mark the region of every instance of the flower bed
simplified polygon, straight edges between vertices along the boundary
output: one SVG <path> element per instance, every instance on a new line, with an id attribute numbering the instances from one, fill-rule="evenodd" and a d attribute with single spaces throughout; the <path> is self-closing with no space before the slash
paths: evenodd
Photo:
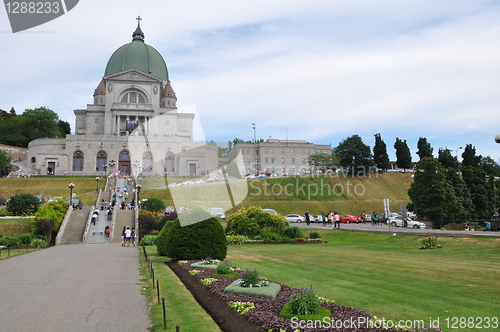
<path id="1" fill-rule="evenodd" d="M 267 332 L 271 331 L 276 332 L 306 332 L 319 331 L 323 332 L 340 331 L 383 331 L 388 332 L 402 330 L 398 329 L 390 329 L 378 327 L 370 327 L 367 323 L 363 324 L 358 322 L 367 322 L 372 318 L 368 313 L 326 301 L 321 301 L 321 307 L 330 310 L 332 316 L 330 320 L 325 321 L 320 325 L 311 326 L 304 322 L 303 327 L 299 328 L 296 321 L 279 317 L 280 311 L 291 295 L 300 291 L 284 284 L 278 283 L 281 287 L 281 292 L 273 299 L 260 296 L 254 296 L 224 292 L 225 288 L 236 281 L 238 277 L 227 278 L 218 276 L 215 281 L 206 286 L 202 285 L 201 280 L 213 278 L 214 270 L 197 267 L 196 270 L 203 270 L 193 276 L 188 272 L 194 269 L 190 265 L 198 261 L 188 261 L 187 264 L 179 265 L 175 262 L 168 262 L 168 266 L 172 269 L 200 304 L 213 318 L 225 332 L 241 332 L 252 331 Z M 243 315 L 229 307 L 230 303 L 243 303 L 249 307 L 251 302 L 256 308 L 246 310 Z M 344 324 L 339 330 L 334 324 Z"/>

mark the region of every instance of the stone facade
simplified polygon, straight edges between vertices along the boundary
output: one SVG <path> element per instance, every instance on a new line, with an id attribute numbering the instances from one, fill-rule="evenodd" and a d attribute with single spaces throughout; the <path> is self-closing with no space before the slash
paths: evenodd
<path id="1" fill-rule="evenodd" d="M 320 145 L 311 143 L 301 140 L 289 140 L 269 139 L 264 142 L 255 143 L 237 143 L 231 150 L 228 155 L 228 160 L 240 160 L 239 165 L 240 172 L 244 175 L 253 175 L 265 172 L 275 175 L 280 176 L 284 174 L 293 175 L 302 174 L 306 171 L 313 171 L 308 163 L 308 156 L 314 154 L 331 154 L 332 149 L 330 145 Z"/>

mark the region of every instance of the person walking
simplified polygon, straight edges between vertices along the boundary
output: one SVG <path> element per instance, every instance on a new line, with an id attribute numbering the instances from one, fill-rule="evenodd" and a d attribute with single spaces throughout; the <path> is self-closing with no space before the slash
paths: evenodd
<path id="1" fill-rule="evenodd" d="M 327 218 L 324 212 L 322 212 L 322 213 L 321 217 L 322 215 L 323 226 L 325 227 L 327 222 Z"/>
<path id="2" fill-rule="evenodd" d="M 366 214 L 364 210 L 361 215 L 361 221 L 362 223 L 366 223 Z"/>
<path id="3" fill-rule="evenodd" d="M 337 225 L 340 230 L 340 217 L 336 211 L 334 214 L 334 228 L 337 228 Z"/>
<path id="4" fill-rule="evenodd" d="M 310 215 L 307 209 L 305 212 L 305 220 L 307 225 L 310 225 Z"/>
<path id="5" fill-rule="evenodd" d="M 122 247 L 125 246 L 125 238 L 126 232 L 125 234 L 126 230 L 126 228 L 124 225 L 122 232 L 121 237 L 122 235 Z"/>
<path id="6" fill-rule="evenodd" d="M 126 246 L 128 247 L 130 246 L 131 232 L 130 228 L 128 225 L 126 228 L 124 237 L 125 237 Z"/>
<path id="7" fill-rule="evenodd" d="M 136 236 L 135 228 L 132 228 L 131 233 L 131 237 L 130 241 L 135 248 L 136 242 L 135 244 Z"/>

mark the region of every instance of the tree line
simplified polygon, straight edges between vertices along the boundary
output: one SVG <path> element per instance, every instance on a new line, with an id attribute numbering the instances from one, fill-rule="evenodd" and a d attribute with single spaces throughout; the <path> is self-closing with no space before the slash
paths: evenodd
<path id="1" fill-rule="evenodd" d="M 0 144 L 8 145 L 27 148 L 30 141 L 38 138 L 49 137 L 64 137 L 72 132 L 69 123 L 60 119 L 57 113 L 45 107 L 41 107 L 33 109 L 26 109 L 22 114 L 18 115 L 13 107 L 9 112 L 0 109 Z"/>

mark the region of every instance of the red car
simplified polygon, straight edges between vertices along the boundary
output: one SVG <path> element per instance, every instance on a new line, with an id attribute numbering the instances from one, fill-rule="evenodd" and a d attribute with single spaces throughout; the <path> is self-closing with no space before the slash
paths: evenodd
<path id="1" fill-rule="evenodd" d="M 361 218 L 359 216 L 347 215 L 343 215 L 341 216 L 340 217 L 340 222 L 343 223 L 349 224 L 350 223 L 359 223 L 361 222 Z"/>

